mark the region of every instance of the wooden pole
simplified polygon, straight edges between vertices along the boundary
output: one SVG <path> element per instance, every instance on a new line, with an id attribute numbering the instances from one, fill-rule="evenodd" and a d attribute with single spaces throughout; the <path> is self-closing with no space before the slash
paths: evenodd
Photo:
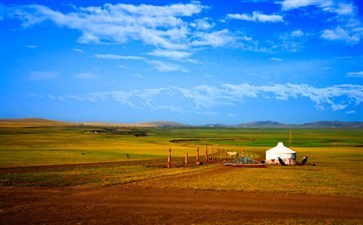
<path id="1" fill-rule="evenodd" d="M 242 146 L 242 157 L 245 157 L 244 148 Z"/>
<path id="2" fill-rule="evenodd" d="M 171 168 L 171 148 L 169 148 L 168 156 L 167 167 L 167 168 Z"/>
<path id="3" fill-rule="evenodd" d="M 199 165 L 200 164 L 199 157 L 199 147 L 197 147 L 196 156 L 196 165 Z"/>
<path id="4" fill-rule="evenodd" d="M 222 150 L 223 149 L 219 148 L 219 154 L 220 152 L 219 156 L 219 160 L 221 160 L 222 156 Z"/>
<path id="5" fill-rule="evenodd" d="M 206 144 L 205 147 L 205 162 L 208 163 L 208 149 Z"/>
<path id="6" fill-rule="evenodd" d="M 214 147 L 212 145 L 212 149 L 211 160 L 214 160 Z"/>
<path id="7" fill-rule="evenodd" d="M 189 165 L 188 164 L 188 153 L 186 153 L 185 156 L 185 166 Z"/>

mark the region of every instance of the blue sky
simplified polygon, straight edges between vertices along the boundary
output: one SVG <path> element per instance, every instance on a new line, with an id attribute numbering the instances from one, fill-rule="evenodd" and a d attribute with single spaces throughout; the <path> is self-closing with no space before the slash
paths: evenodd
<path id="1" fill-rule="evenodd" d="M 166 1 L 157 0 L 151 1 L 61 1 L 28 0 L 16 1 L 3 0 L 1 4 L 1 118 L 38 117 L 70 121 L 138 122 L 165 120 L 194 124 L 220 123 L 231 124 L 261 120 L 271 120 L 289 123 L 300 123 L 323 120 L 363 121 L 363 6 L 361 1 L 315 0 L 270 0 Z"/>

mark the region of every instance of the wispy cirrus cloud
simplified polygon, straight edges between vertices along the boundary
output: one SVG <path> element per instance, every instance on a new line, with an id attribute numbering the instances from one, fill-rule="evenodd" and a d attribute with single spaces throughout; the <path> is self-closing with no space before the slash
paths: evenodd
<path id="1" fill-rule="evenodd" d="M 273 57 L 268 59 L 271 61 L 280 62 L 283 60 L 281 58 Z"/>
<path id="2" fill-rule="evenodd" d="M 124 91 L 114 91 L 108 92 L 92 93 L 82 96 L 76 96 L 72 95 L 64 96 L 52 96 L 52 100 L 71 101 L 77 100 L 82 101 L 101 101 L 107 99 L 112 99 L 133 108 L 144 110 L 150 109 L 155 110 L 164 110 L 177 111 L 181 113 L 199 113 L 206 112 L 213 113 L 213 109 L 229 105 L 234 105 L 238 103 L 243 103 L 244 98 L 265 98 L 274 99 L 277 101 L 287 101 L 291 99 L 306 98 L 310 100 L 317 109 L 321 110 L 328 108 L 334 111 L 344 110 L 349 108 L 349 111 L 353 111 L 354 107 L 359 106 L 363 101 L 363 86 L 350 84 L 329 86 L 330 87 L 317 88 L 309 85 L 288 83 L 284 84 L 267 85 L 257 86 L 246 83 L 238 84 L 229 84 L 227 83 L 220 86 L 201 85 L 188 88 L 173 86 L 160 88 Z"/>
<path id="3" fill-rule="evenodd" d="M 282 6 L 282 9 L 285 10 L 291 10 L 295 9 L 312 5 L 317 5 L 315 6 L 323 7 L 331 4 L 331 1 L 321 0 L 286 0 L 279 2 Z"/>
<path id="4" fill-rule="evenodd" d="M 260 22 L 264 23 L 268 22 L 273 23 L 277 23 L 284 22 L 283 17 L 280 15 L 274 15 L 276 14 L 271 15 L 265 14 L 258 12 L 255 11 L 251 14 L 253 15 L 247 14 L 227 14 L 227 18 L 232 19 L 248 21 L 253 22 Z"/>
<path id="5" fill-rule="evenodd" d="M 154 66 L 155 69 L 160 72 L 169 72 L 180 71 L 185 73 L 189 71 L 188 70 L 180 65 L 172 63 L 169 63 L 157 60 L 148 60 L 146 62 Z"/>
<path id="6" fill-rule="evenodd" d="M 146 54 L 159 57 L 171 58 L 172 59 L 179 60 L 189 58 L 192 54 L 191 52 L 185 51 L 168 50 L 164 49 L 156 49 L 153 51 Z"/>
<path id="7" fill-rule="evenodd" d="M 363 71 L 358 71 L 356 72 L 348 72 L 347 75 L 348 77 L 352 77 L 363 78 Z"/>
<path id="8" fill-rule="evenodd" d="M 143 57 L 137 56 L 123 55 L 107 54 L 95 54 L 94 57 L 97 58 L 103 59 L 120 60 L 145 60 L 145 58 Z"/>
<path id="9" fill-rule="evenodd" d="M 74 48 L 76 49 L 73 49 L 73 51 L 81 54 L 84 54 L 86 52 L 83 50 L 78 48 Z"/>
<path id="10" fill-rule="evenodd" d="M 290 32 L 286 32 L 278 36 L 278 41 L 272 45 L 273 50 L 274 49 L 282 49 L 286 51 L 295 52 L 299 51 L 304 48 L 306 40 L 308 35 L 301 30 L 299 29 Z"/>

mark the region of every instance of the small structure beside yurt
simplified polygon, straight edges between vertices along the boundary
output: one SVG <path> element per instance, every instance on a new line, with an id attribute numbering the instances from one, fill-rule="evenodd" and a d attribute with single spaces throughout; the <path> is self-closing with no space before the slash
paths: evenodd
<path id="1" fill-rule="evenodd" d="M 280 164 L 279 159 L 277 158 L 279 158 L 287 165 L 296 165 L 296 152 L 287 147 L 284 146 L 283 142 L 278 142 L 277 146 L 266 151 L 266 164 Z"/>

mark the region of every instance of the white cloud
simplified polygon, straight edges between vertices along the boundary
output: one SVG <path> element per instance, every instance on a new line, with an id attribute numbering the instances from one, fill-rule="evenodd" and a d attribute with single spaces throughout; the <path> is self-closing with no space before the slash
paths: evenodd
<path id="1" fill-rule="evenodd" d="M 218 47 L 226 45 L 235 41 L 235 39 L 230 33 L 227 29 L 224 29 L 220 31 L 210 32 L 199 32 L 194 35 L 195 39 L 195 40 L 191 42 L 192 47 L 193 46 L 207 46 Z"/>
<path id="2" fill-rule="evenodd" d="M 296 52 L 304 48 L 304 43 L 306 42 L 306 38 L 303 36 L 307 36 L 300 30 L 295 30 L 295 31 L 283 33 L 278 37 L 279 41 L 280 42 L 275 42 L 273 46 L 271 46 L 275 49 L 282 49 L 286 51 L 295 52 Z"/>
<path id="3" fill-rule="evenodd" d="M 190 3 L 182 4 L 180 3 L 161 6 L 142 4 L 138 5 L 126 4 L 104 4 L 103 6 L 81 7 L 73 6 L 72 11 L 67 13 L 56 11 L 48 7 L 41 5 L 32 5 L 12 6 L 6 7 L 5 17 L 15 18 L 21 20 L 24 27 L 34 26 L 45 21 L 50 21 L 60 27 L 64 27 L 80 31 L 81 35 L 78 40 L 81 43 L 110 43 L 123 44 L 133 41 L 138 41 L 143 44 L 152 46 L 159 49 L 180 50 L 184 51 L 193 47 L 195 43 L 206 45 L 220 46 L 227 43 L 227 41 L 219 41 L 218 43 L 211 41 L 206 41 L 205 37 L 211 36 L 228 39 L 229 32 L 212 30 L 216 24 L 211 19 L 206 17 L 193 20 L 194 16 L 200 14 L 203 9 L 208 7 L 202 6 L 197 0 Z"/>
<path id="4" fill-rule="evenodd" d="M 294 37 L 300 37 L 304 36 L 304 32 L 303 31 L 299 29 L 300 30 L 296 30 L 291 33 L 291 36 Z"/>
<path id="5" fill-rule="evenodd" d="M 334 29 L 328 29 L 324 30 L 322 34 L 321 33 L 321 38 L 328 40 L 337 41 L 343 41 L 349 44 L 354 44 L 358 43 L 363 36 L 363 28 L 358 32 L 354 32 L 354 30 L 343 29 L 343 28 L 339 26 Z"/>
<path id="6" fill-rule="evenodd" d="M 353 14 L 355 10 L 353 5 L 351 4 L 349 4 L 339 3 L 337 9 L 336 7 L 335 12 L 339 15 L 348 16 Z"/>
<path id="7" fill-rule="evenodd" d="M 244 20 L 249 21 L 253 21 L 253 20 L 252 16 L 245 14 L 227 14 L 227 17 L 231 19 Z"/>
<path id="8" fill-rule="evenodd" d="M 255 11 L 251 14 L 253 15 L 245 14 L 227 14 L 227 17 L 231 19 L 243 20 L 247 21 L 256 22 L 262 22 L 262 23 L 266 22 L 277 23 L 284 22 L 283 17 L 280 15 L 271 15 L 263 14 Z"/>
<path id="9" fill-rule="evenodd" d="M 156 60 L 150 60 L 146 62 L 154 66 L 154 68 L 160 72 L 176 72 L 174 71 L 188 72 L 188 70 L 183 67 L 179 65 L 170 63 L 166 63 L 162 61 Z"/>
<path id="10" fill-rule="evenodd" d="M 363 36 L 363 26 L 359 16 L 357 7 L 352 2 L 348 3 L 330 0 L 285 0 L 279 3 L 282 5 L 282 10 L 286 11 L 296 9 L 303 7 L 311 6 L 315 6 L 324 12 L 332 14 L 336 16 L 331 17 L 330 22 L 333 21 L 337 24 L 335 26 L 329 29 L 324 29 L 321 34 L 320 37 L 325 40 L 334 41 L 341 41 L 347 44 L 353 45 L 359 43 Z"/>
<path id="11" fill-rule="evenodd" d="M 198 13 L 202 10 L 203 6 L 201 6 L 199 2 L 195 1 L 188 4 L 183 4 L 179 3 L 166 6 L 157 6 L 142 4 L 137 6 L 129 4 L 118 4 L 114 5 L 110 4 L 105 4 L 105 8 L 109 8 L 111 12 L 112 11 L 121 12 L 127 12 L 134 15 L 146 15 L 159 17 L 170 16 L 191 16 L 194 14 Z M 96 10 L 100 10 L 96 7 L 92 8 L 93 7 L 89 7 L 85 8 L 91 11 Z"/>
<path id="12" fill-rule="evenodd" d="M 281 62 L 283 60 L 280 58 L 272 57 L 274 58 L 269 58 L 270 62 L 271 61 Z"/>
<path id="13" fill-rule="evenodd" d="M 79 53 L 83 54 L 86 52 L 84 50 L 76 48 L 77 49 L 73 49 L 73 51 Z"/>
<path id="14" fill-rule="evenodd" d="M 248 84 L 234 85 L 227 85 L 227 87 L 231 92 L 236 94 L 231 96 L 240 98 L 246 95 L 252 97 L 256 97 L 263 94 L 270 94 L 277 99 L 282 100 L 287 100 L 290 98 L 306 97 L 310 99 L 314 103 L 317 108 L 323 109 L 325 104 L 335 111 L 340 110 L 346 108 L 347 104 L 343 104 L 339 102 L 335 102 L 336 99 L 341 97 L 349 99 L 349 102 L 355 102 L 356 105 L 359 105 L 363 100 L 363 86 L 359 85 L 337 85 L 329 87 L 323 88 L 315 88 L 309 85 L 296 85 L 287 83 L 283 85 L 279 84 L 270 86 L 253 86 Z"/>
<path id="15" fill-rule="evenodd" d="M 146 54 L 148 54 L 154 56 L 160 57 L 164 57 L 174 59 L 180 59 L 189 58 L 192 54 L 191 52 L 183 51 L 168 50 L 162 49 L 156 49 L 153 51 Z"/>
<path id="16" fill-rule="evenodd" d="M 290 10 L 307 6 L 314 5 L 321 7 L 328 6 L 332 4 L 331 0 L 285 0 L 279 3 L 282 5 L 282 10 Z"/>
<path id="17" fill-rule="evenodd" d="M 347 76 L 350 77 L 354 77 L 363 78 L 363 71 L 360 71 L 356 72 L 351 72 L 347 73 Z"/>
<path id="18" fill-rule="evenodd" d="M 187 33 L 186 24 L 181 18 L 190 16 L 200 13 L 203 7 L 197 2 L 186 4 L 175 4 L 164 6 L 157 6 L 141 4 L 142 5 L 120 4 L 106 4 L 101 7 L 85 7 L 75 8 L 75 11 L 68 14 L 53 10 L 45 6 L 39 5 L 30 5 L 14 7 L 10 13 L 12 17 L 18 18 L 23 21 L 23 25 L 28 26 L 34 25 L 42 22 L 46 20 L 52 21 L 59 26 L 63 26 L 81 31 L 82 35 L 78 40 L 83 43 L 88 43 L 92 42 L 97 43 L 104 42 L 125 43 L 129 40 L 138 40 L 150 45 L 159 46 L 167 48 L 183 48 L 184 43 L 180 43 L 182 39 L 186 37 Z"/>
<path id="19" fill-rule="evenodd" d="M 196 29 L 203 30 L 208 30 L 212 29 L 215 25 L 215 23 L 209 18 L 206 17 L 202 19 L 196 19 L 193 23 L 189 24 L 192 26 L 190 27 L 195 27 Z"/>
<path id="20" fill-rule="evenodd" d="M 122 91 L 117 91 L 97 93 L 92 93 L 85 96 L 76 96 L 72 95 L 66 96 L 52 96 L 52 99 L 63 100 L 70 100 L 91 101 L 104 100 L 110 98 L 134 108 L 142 109 L 163 110 L 177 111 L 182 113 L 191 112 L 195 113 L 208 112 L 213 113 L 211 109 L 229 105 L 233 105 L 242 102 L 244 98 L 263 98 L 274 99 L 278 101 L 287 101 L 291 98 L 295 99 L 302 98 L 308 98 L 318 109 L 322 110 L 327 107 L 334 111 L 345 110 L 351 111 L 363 102 L 363 86 L 350 84 L 329 86 L 329 87 L 318 88 L 302 84 L 301 85 L 288 83 L 284 84 L 266 85 L 258 86 L 245 83 L 240 84 L 223 84 L 219 86 L 200 85 L 189 88 L 185 88 L 173 86 L 162 88 Z"/>
<path id="21" fill-rule="evenodd" d="M 127 56 L 123 55 L 107 54 L 95 54 L 94 57 L 97 58 L 103 59 L 120 60 L 145 60 L 145 58 L 144 57 L 136 56 Z"/>

